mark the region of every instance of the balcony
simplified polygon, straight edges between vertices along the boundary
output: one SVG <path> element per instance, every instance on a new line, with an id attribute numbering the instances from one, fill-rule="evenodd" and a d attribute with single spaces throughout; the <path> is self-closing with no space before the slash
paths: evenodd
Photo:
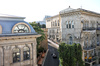
<path id="1" fill-rule="evenodd" d="M 81 29 L 86 30 L 96 30 L 96 28 L 94 27 L 84 27 Z"/>
<path id="2" fill-rule="evenodd" d="M 100 30 L 100 26 L 99 28 L 98 26 L 96 30 Z"/>
<path id="3" fill-rule="evenodd" d="M 96 46 L 84 46 L 83 49 L 86 50 L 90 50 L 96 48 Z"/>
<path id="4" fill-rule="evenodd" d="M 96 61 L 97 58 L 94 56 L 95 57 L 90 57 L 86 59 L 85 57 L 85 62 L 88 63 L 90 63 Z"/>

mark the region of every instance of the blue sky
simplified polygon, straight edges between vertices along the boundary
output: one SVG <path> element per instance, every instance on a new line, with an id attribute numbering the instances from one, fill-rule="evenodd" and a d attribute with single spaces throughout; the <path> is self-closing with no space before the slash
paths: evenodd
<path id="1" fill-rule="evenodd" d="M 26 17 L 25 21 L 29 21 L 27 22 L 34 21 L 39 21 L 43 19 L 45 15 L 51 15 L 49 16 L 57 15 L 59 12 L 60 11 L 69 7 L 70 6 L 75 9 L 83 7 L 81 8 L 88 10 L 89 10 L 100 13 L 100 0 L 0 0 L 0 13 L 4 14 L 8 14 L 13 15 Z"/>

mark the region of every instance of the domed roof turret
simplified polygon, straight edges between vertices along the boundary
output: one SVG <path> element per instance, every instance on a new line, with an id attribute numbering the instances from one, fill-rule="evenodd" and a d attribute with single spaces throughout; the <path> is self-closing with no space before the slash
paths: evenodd
<path id="1" fill-rule="evenodd" d="M 24 21 L 25 17 L 21 17 L 8 15 L 0 15 L 0 26 L 1 34 L 8 34 L 21 33 L 32 33 L 37 34 L 34 29 L 29 23 Z"/>

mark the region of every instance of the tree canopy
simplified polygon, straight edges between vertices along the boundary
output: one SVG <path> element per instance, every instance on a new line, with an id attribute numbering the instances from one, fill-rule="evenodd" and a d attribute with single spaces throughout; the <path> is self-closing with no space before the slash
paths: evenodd
<path id="1" fill-rule="evenodd" d="M 41 36 L 37 38 L 37 48 L 41 41 L 43 41 L 45 39 L 45 35 L 43 30 L 39 27 L 41 25 L 36 23 L 37 22 L 31 22 L 33 23 L 29 23 L 34 29 L 38 34 L 41 34 Z"/>
<path id="2" fill-rule="evenodd" d="M 82 52 L 81 45 L 79 44 L 75 44 L 75 43 L 71 45 L 65 43 L 61 43 L 59 46 L 59 50 L 57 51 L 59 51 L 59 55 L 60 61 L 62 66 L 85 66 L 83 65 L 82 56 Z"/>

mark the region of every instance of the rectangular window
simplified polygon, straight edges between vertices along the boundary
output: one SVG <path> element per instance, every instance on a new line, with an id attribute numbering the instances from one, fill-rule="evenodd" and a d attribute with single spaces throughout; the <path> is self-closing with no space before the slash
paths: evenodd
<path id="1" fill-rule="evenodd" d="M 59 25 L 59 19 L 58 21 L 58 27 Z"/>
<path id="2" fill-rule="evenodd" d="M 71 28 L 71 21 L 69 21 L 69 28 Z"/>
<path id="3" fill-rule="evenodd" d="M 74 28 L 74 21 L 72 21 L 72 28 Z"/>
<path id="4" fill-rule="evenodd" d="M 66 28 L 68 28 L 68 20 L 66 23 Z"/>

